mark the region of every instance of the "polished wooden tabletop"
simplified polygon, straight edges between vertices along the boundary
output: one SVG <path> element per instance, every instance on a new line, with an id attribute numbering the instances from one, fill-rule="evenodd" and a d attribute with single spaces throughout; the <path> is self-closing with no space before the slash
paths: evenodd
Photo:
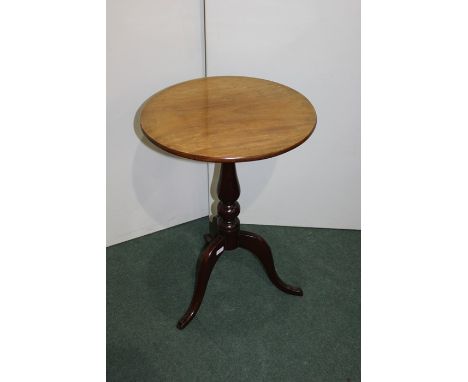
<path id="1" fill-rule="evenodd" d="M 174 85 L 159 92 L 148 99 L 142 108 L 140 118 L 142 130 L 149 140 L 163 149 L 179 156 L 202 161 L 215 162 L 237 162 L 263 159 L 278 155 L 290 150 L 304 142 L 312 133 L 316 124 L 316 113 L 311 103 L 300 93 L 288 87 L 275 82 L 255 78 L 235 76 L 222 76 L 196 79 Z"/>

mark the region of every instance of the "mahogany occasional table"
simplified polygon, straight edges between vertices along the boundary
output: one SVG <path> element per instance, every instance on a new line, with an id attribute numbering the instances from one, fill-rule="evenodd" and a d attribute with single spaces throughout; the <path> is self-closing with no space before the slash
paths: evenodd
<path id="1" fill-rule="evenodd" d="M 300 288 L 291 286 L 282 281 L 276 272 L 270 247 L 262 237 L 253 233 L 241 230 L 238 215 L 241 207 L 237 201 L 240 192 L 235 163 L 265 159 L 287 152 L 304 142 L 312 133 L 316 124 L 316 113 L 310 102 L 300 93 L 286 86 L 270 81 L 247 77 L 224 76 L 202 78 L 180 83 L 160 91 L 147 100 L 141 112 L 141 128 L 148 139 L 161 148 L 175 155 L 199 161 L 221 163 L 221 169 L 217 190 L 219 201 L 217 211 L 217 235 L 204 235 L 207 244 L 200 256 L 195 288 L 191 302 L 186 312 L 176 326 L 182 330 L 195 316 L 200 306 L 213 268 L 222 253 L 241 247 L 251 252 L 261 261 L 271 282 L 279 289 L 286 293 L 300 296 L 304 294 Z"/>

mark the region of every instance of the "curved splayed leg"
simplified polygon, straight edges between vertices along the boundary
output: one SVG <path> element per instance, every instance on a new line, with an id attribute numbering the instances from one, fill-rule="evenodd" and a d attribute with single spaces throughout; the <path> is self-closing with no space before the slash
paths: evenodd
<path id="1" fill-rule="evenodd" d="M 283 292 L 294 295 L 302 296 L 303 292 L 301 288 L 291 286 L 282 281 L 276 271 L 270 247 L 262 237 L 253 233 L 245 231 L 239 231 L 239 246 L 253 253 L 262 263 L 269 278 L 274 285 Z"/>
<path id="2" fill-rule="evenodd" d="M 199 260 L 199 264 L 197 272 L 197 278 L 195 288 L 191 302 L 186 312 L 177 324 L 177 329 L 183 329 L 195 316 L 201 305 L 212 270 L 222 252 L 218 253 L 219 249 L 224 245 L 224 238 L 221 236 L 217 236 L 212 239 L 201 254 Z"/>

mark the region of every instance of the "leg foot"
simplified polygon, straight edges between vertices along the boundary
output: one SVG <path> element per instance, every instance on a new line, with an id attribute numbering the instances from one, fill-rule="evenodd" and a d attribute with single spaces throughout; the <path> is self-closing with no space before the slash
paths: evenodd
<path id="1" fill-rule="evenodd" d="M 271 282 L 279 289 L 286 293 L 294 295 L 302 296 L 303 292 L 301 288 L 291 286 L 282 281 L 278 275 L 275 268 L 271 250 L 266 241 L 260 235 L 245 231 L 240 231 L 239 236 L 239 246 L 253 253 L 262 263 Z"/>
<path id="2" fill-rule="evenodd" d="M 201 254 L 199 260 L 199 264 L 197 272 L 197 278 L 195 288 L 191 302 L 184 316 L 178 321 L 177 328 L 182 329 L 194 318 L 202 302 L 208 282 L 211 273 L 214 266 L 220 255 L 217 254 L 217 252 L 224 242 L 224 237 L 218 236 L 209 241 L 208 245 Z"/>

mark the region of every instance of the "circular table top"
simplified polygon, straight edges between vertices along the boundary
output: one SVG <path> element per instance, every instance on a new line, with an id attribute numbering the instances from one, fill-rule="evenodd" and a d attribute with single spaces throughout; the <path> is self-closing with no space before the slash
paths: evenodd
<path id="1" fill-rule="evenodd" d="M 263 159 L 279 155 L 296 147 L 305 141 L 312 133 L 316 124 L 316 113 L 310 102 L 300 93 L 286 86 L 270 81 L 256 78 L 232 76 L 222 76 L 196 79 L 174 85 L 163 90 L 150 97 L 143 106 L 140 117 L 141 128 L 148 139 L 161 148 L 176 155 L 196 160 L 212 162 L 237 162 Z"/>

